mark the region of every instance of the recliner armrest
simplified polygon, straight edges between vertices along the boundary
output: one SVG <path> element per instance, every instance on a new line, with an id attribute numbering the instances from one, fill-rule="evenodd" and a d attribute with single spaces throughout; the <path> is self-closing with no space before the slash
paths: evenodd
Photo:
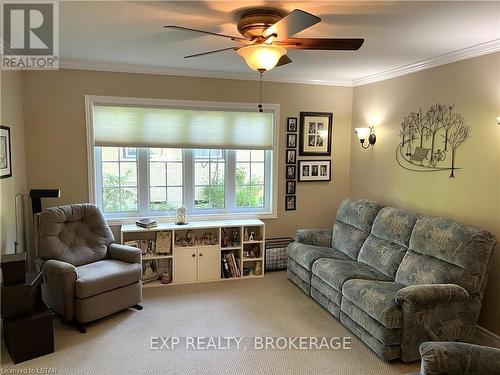
<path id="1" fill-rule="evenodd" d="M 46 261 L 40 266 L 43 273 L 42 294 L 44 302 L 47 306 L 61 315 L 67 320 L 71 320 L 75 318 L 75 283 L 78 277 L 78 273 L 75 266 L 66 262 L 51 259 Z"/>
<path id="2" fill-rule="evenodd" d="M 419 350 L 422 358 L 421 367 L 421 375 L 440 374 L 468 374 L 472 375 L 495 374 L 500 373 L 500 350 L 496 348 L 475 345 L 473 344 L 458 342 L 425 342 L 420 345 Z"/>
<path id="3" fill-rule="evenodd" d="M 331 247 L 332 237 L 332 229 L 299 229 L 296 233 L 295 238 L 295 242 L 316 246 L 327 247 Z"/>
<path id="4" fill-rule="evenodd" d="M 141 250 L 137 248 L 130 246 L 123 245 L 115 243 L 113 243 L 108 246 L 108 254 L 111 259 L 119 260 L 124 262 L 131 263 L 137 263 L 141 264 Z"/>
<path id="5" fill-rule="evenodd" d="M 397 303 L 401 305 L 405 302 L 418 307 L 423 307 L 442 303 L 457 302 L 466 300 L 469 298 L 469 294 L 467 290 L 460 286 L 455 284 L 422 284 L 418 285 L 412 285 L 399 290 L 396 294 L 395 298 Z"/>
<path id="6" fill-rule="evenodd" d="M 52 259 L 43 262 L 42 267 L 43 273 L 49 273 L 55 275 L 62 275 L 71 273 L 75 273 L 75 279 L 76 281 L 77 270 L 75 266 L 69 263 Z"/>

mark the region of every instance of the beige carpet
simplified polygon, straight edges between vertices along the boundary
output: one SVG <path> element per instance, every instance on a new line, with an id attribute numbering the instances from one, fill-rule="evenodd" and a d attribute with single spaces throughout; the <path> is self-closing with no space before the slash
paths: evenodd
<path id="1" fill-rule="evenodd" d="M 149 288 L 144 289 L 143 311 L 136 311 L 130 309 L 89 325 L 86 334 L 81 334 L 70 327 L 60 325 L 59 320 L 55 321 L 55 353 L 13 366 L 2 344 L 2 373 L 7 373 L 6 369 L 28 369 L 55 368 L 58 374 L 270 374 L 381 374 L 385 375 L 418 372 L 419 364 L 387 363 L 381 360 L 326 311 L 287 280 L 285 272 L 268 273 L 263 279 L 231 281 L 203 284 Z M 285 337 L 308 336 L 321 337 L 352 336 L 351 350 L 309 350 L 259 351 L 250 349 L 246 351 L 198 351 L 174 350 L 151 351 L 150 346 L 151 336 L 242 336 L 249 337 L 262 336 Z"/>

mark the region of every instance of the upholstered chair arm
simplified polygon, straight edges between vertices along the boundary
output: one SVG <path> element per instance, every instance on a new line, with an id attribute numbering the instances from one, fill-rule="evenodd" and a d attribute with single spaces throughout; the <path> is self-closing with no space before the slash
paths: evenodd
<path id="1" fill-rule="evenodd" d="M 295 238 L 295 242 L 317 246 L 326 247 L 331 247 L 332 237 L 332 229 L 299 229 L 296 233 Z"/>
<path id="2" fill-rule="evenodd" d="M 469 298 L 469 294 L 466 289 L 455 284 L 421 284 L 419 285 L 412 285 L 402 289 L 397 292 L 395 297 L 398 304 L 408 303 L 417 307 L 425 307 L 439 304 L 464 301 Z"/>
<path id="3" fill-rule="evenodd" d="M 134 247 L 113 243 L 108 246 L 108 252 L 109 258 L 129 263 L 141 263 L 141 253 L 140 249 Z"/>
<path id="4" fill-rule="evenodd" d="M 425 342 L 420 345 L 419 350 L 422 358 L 421 367 L 421 375 L 437 374 L 460 375 L 465 375 L 500 374 L 500 349 L 458 342 Z"/>
<path id="5" fill-rule="evenodd" d="M 47 260 L 42 264 L 41 269 L 43 273 L 43 280 L 42 287 L 43 299 L 46 305 L 61 315 L 66 319 L 71 320 L 75 318 L 75 282 L 78 276 L 76 267 L 69 263 L 55 260 Z"/>

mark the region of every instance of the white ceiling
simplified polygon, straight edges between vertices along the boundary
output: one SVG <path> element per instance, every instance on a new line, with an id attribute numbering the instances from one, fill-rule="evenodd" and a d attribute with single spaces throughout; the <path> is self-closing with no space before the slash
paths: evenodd
<path id="1" fill-rule="evenodd" d="M 232 46 L 233 42 L 227 39 L 180 31 L 165 30 L 162 25 L 173 24 L 240 36 L 235 25 L 242 10 L 254 6 L 274 7 L 289 11 L 299 8 L 321 17 L 320 23 L 296 35 L 302 37 L 362 37 L 366 41 L 359 51 L 289 51 L 293 63 L 265 73 L 268 80 L 349 84 L 363 78 L 491 41 L 495 47 L 500 47 L 500 2 L 464 2 L 352 1 L 294 2 L 272 1 L 156 1 L 151 2 L 91 1 L 60 1 L 60 50 L 63 66 L 113 67 L 130 67 L 185 74 L 250 79 L 257 76 L 234 51 L 185 60 L 184 55 Z"/>

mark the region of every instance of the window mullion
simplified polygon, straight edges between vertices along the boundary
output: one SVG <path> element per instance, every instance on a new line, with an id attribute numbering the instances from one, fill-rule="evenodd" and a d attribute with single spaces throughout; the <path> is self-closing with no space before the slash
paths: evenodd
<path id="1" fill-rule="evenodd" d="M 273 158 L 274 156 L 272 151 L 266 150 L 264 153 L 264 182 L 263 180 L 264 186 L 264 206 L 268 211 L 272 210 L 272 204 L 273 190 L 279 188 L 274 186 L 273 187 L 274 182 L 272 177 L 273 173 L 278 173 L 277 171 L 273 171 L 273 165 L 274 163 Z"/>
<path id="2" fill-rule="evenodd" d="M 138 212 L 142 215 L 146 215 L 150 211 L 149 204 L 150 185 L 149 172 L 149 164 L 148 160 L 149 156 L 149 149 L 145 148 L 137 148 L 137 162 L 138 184 Z"/>
<path id="3" fill-rule="evenodd" d="M 193 150 L 188 149 L 184 149 L 183 152 L 183 196 L 184 206 L 186 206 L 188 213 L 193 213 L 194 207 L 194 163 Z"/>
<path id="4" fill-rule="evenodd" d="M 94 147 L 95 159 L 94 164 L 95 162 L 95 180 L 96 184 L 95 193 L 95 202 L 99 207 L 103 207 L 103 185 L 102 162 L 102 147 Z"/>
<path id="5" fill-rule="evenodd" d="M 225 177 L 225 206 L 227 211 L 233 211 L 236 207 L 236 158 L 236 151 L 232 150 L 226 150 Z"/>

